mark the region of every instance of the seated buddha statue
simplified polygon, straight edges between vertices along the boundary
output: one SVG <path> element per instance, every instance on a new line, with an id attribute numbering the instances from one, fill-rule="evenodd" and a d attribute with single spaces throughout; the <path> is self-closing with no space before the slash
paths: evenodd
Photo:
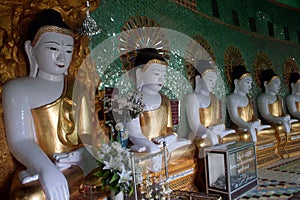
<path id="1" fill-rule="evenodd" d="M 205 147 L 208 147 L 216 144 L 232 142 L 233 141 L 240 141 L 240 136 L 232 129 L 225 128 L 224 118 L 225 114 L 224 109 L 224 102 L 215 95 L 212 92 L 216 85 L 216 82 L 218 78 L 216 66 L 207 60 L 201 59 L 197 61 L 195 68 L 194 89 L 193 93 L 187 94 L 184 98 L 184 115 L 181 117 L 185 117 L 187 122 L 187 128 L 185 131 L 191 141 L 192 140 L 196 147 L 198 171 L 195 177 L 195 184 L 199 191 L 205 191 L 206 185 L 205 181 L 204 152 Z"/>
<path id="2" fill-rule="evenodd" d="M 194 92 L 188 94 L 185 98 L 185 106 L 186 112 L 185 112 L 188 124 L 190 129 L 189 138 L 194 139 L 197 147 L 200 148 L 207 146 L 234 141 L 238 141 L 240 140 L 239 136 L 235 134 L 235 130 L 226 128 L 224 123 L 223 116 L 226 116 L 223 112 L 224 105 L 222 105 L 223 102 L 215 95 L 211 92 L 215 87 L 218 76 L 217 75 L 216 68 L 213 64 L 206 60 L 202 59 L 198 61 L 196 66 L 194 83 L 195 87 Z"/>
<path id="3" fill-rule="evenodd" d="M 74 34 L 67 24 L 64 23 L 60 14 L 56 10 L 49 9 L 43 11 L 36 16 L 29 25 L 27 33 L 27 40 L 25 43 L 25 49 L 29 60 L 30 68 L 30 75 L 27 77 L 21 77 L 9 81 L 4 85 L 2 100 L 3 104 L 5 129 L 9 148 L 12 154 L 22 165 L 21 169 L 16 172 L 16 176 L 12 179 L 11 194 L 11 199 L 39 199 L 65 200 L 69 199 L 74 187 L 92 170 L 97 167 L 96 161 L 82 144 L 79 137 L 79 133 L 89 133 L 90 123 L 89 113 L 84 113 L 85 118 L 81 113 L 77 113 L 83 121 L 74 122 L 75 115 L 72 108 L 75 104 L 79 106 L 84 110 L 88 110 L 87 98 L 80 99 L 76 102 L 72 101 L 72 91 L 74 80 L 71 76 L 66 76 L 72 57 L 74 45 Z M 78 108 L 78 112 L 83 111 Z"/>
<path id="4" fill-rule="evenodd" d="M 272 124 L 282 124 L 285 132 L 290 134 L 291 124 L 291 120 L 289 115 L 284 113 L 284 109 L 283 105 L 282 100 L 278 95 L 279 91 L 281 87 L 281 82 L 279 77 L 272 69 L 268 69 L 262 72 L 262 81 L 264 86 L 265 92 L 261 93 L 258 98 L 258 109 L 263 119 Z"/>
<path id="5" fill-rule="evenodd" d="M 275 136 L 275 131 L 270 125 L 266 125 L 262 124 L 260 119 L 255 116 L 253 103 L 248 95 L 252 87 L 253 80 L 251 75 L 246 69 L 244 65 L 238 65 L 233 68 L 232 74 L 232 78 L 234 86 L 234 91 L 227 96 L 227 107 L 230 119 L 234 125 L 236 129 L 241 135 L 242 141 L 252 141 L 256 143 L 257 149 L 257 162 L 259 167 L 270 163 L 275 161 L 279 158 L 277 152 L 277 142 Z M 264 154 L 269 150 L 274 153 L 270 153 Z M 270 160 L 266 160 L 267 157 Z"/>
<path id="6" fill-rule="evenodd" d="M 300 81 L 300 74 L 298 73 L 291 73 L 290 78 L 290 82 L 291 92 L 286 98 L 286 104 L 289 114 L 293 117 L 297 119 L 300 119 Z"/>
<path id="7" fill-rule="evenodd" d="M 279 150 L 283 157 L 287 157 L 289 153 L 285 150 L 288 142 L 288 135 L 293 134 L 296 127 L 298 127 L 298 124 L 295 119 L 291 119 L 290 115 L 286 114 L 282 100 L 278 94 L 280 89 L 281 83 L 280 79 L 278 75 L 274 73 L 273 69 L 267 69 L 262 72 L 261 79 L 265 89 L 263 93 L 259 95 L 258 100 L 258 109 L 263 119 L 275 127 L 277 133 Z"/>
<path id="8" fill-rule="evenodd" d="M 177 163 L 177 159 L 181 159 L 193 158 L 194 154 L 194 148 L 190 140 L 178 137 L 178 134 L 174 132 L 172 122 L 172 112 L 169 98 L 160 92 L 164 85 L 167 72 L 168 63 L 155 49 L 149 48 L 137 50 L 137 55 L 134 62 L 136 78 L 136 87 L 142 94 L 144 105 L 145 105 L 143 110 L 138 116 L 127 123 L 126 130 L 133 145 L 131 149 L 138 152 L 146 152 L 152 154 L 161 151 L 162 144 L 165 143 L 170 156 L 168 162 L 172 164 Z M 156 159 L 156 166 L 151 166 L 150 170 L 157 171 L 161 166 L 160 162 Z"/>

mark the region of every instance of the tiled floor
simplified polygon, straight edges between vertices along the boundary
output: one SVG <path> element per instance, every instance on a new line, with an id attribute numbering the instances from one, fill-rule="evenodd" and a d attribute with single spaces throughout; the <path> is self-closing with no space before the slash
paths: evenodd
<path id="1" fill-rule="evenodd" d="M 285 200 L 291 198 L 295 193 L 300 192 L 300 157 L 296 157 L 294 158 L 282 159 L 282 160 L 267 167 L 258 170 L 259 184 L 257 187 L 246 193 L 241 197 L 240 196 L 239 200 L 258 200 L 256 199 L 263 200 Z"/>

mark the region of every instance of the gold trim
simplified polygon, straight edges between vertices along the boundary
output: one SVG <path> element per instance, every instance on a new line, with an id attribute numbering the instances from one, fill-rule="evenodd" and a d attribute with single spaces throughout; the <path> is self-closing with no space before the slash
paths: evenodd
<path id="1" fill-rule="evenodd" d="M 216 72 L 216 69 L 208 69 L 204 71 L 201 76 L 204 77 L 207 73 L 212 72 Z"/>
<path id="2" fill-rule="evenodd" d="M 68 35 L 72 36 L 74 38 L 75 35 L 74 32 L 68 29 L 63 28 L 55 26 L 49 25 L 51 26 L 46 25 L 48 26 L 43 26 L 39 29 L 34 38 L 32 42 L 31 43 L 32 46 L 35 46 L 37 42 L 44 33 L 48 32 L 52 32 Z"/>
<path id="3" fill-rule="evenodd" d="M 279 78 L 279 79 L 281 78 L 277 75 L 273 76 L 270 80 L 270 82 L 269 80 L 267 84 L 269 85 L 275 78 Z"/>
<path id="4" fill-rule="evenodd" d="M 241 80 L 246 76 L 251 76 L 251 73 L 245 73 L 239 78 L 239 82 Z"/>
<path id="5" fill-rule="evenodd" d="M 149 61 L 148 61 L 146 65 L 142 68 L 142 72 L 145 72 L 152 63 L 153 65 L 153 63 L 165 65 L 167 67 L 168 67 L 168 63 L 166 61 L 162 61 L 157 59 L 153 59 Z"/>

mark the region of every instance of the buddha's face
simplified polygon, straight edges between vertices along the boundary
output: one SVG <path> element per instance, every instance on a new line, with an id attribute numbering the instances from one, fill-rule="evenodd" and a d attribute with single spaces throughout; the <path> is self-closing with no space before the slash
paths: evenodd
<path id="1" fill-rule="evenodd" d="M 249 93 L 252 87 L 252 85 L 253 81 L 251 76 L 246 76 L 244 77 L 240 80 L 238 82 L 238 87 L 241 92 L 247 94 Z"/>
<path id="2" fill-rule="evenodd" d="M 71 61 L 73 52 L 74 44 L 74 38 L 69 35 L 62 34 L 53 32 L 45 32 L 40 38 L 33 48 L 33 55 L 35 58 L 38 65 L 39 69 L 47 73 L 55 75 L 62 74 L 67 71 Z"/>
<path id="3" fill-rule="evenodd" d="M 218 77 L 216 72 L 212 71 L 211 72 L 207 72 L 203 77 L 203 79 L 207 87 L 207 90 L 210 92 L 215 88 L 217 79 Z"/>
<path id="4" fill-rule="evenodd" d="M 167 71 L 166 65 L 164 65 L 156 63 L 152 63 L 149 67 L 147 67 L 146 71 L 142 72 L 143 86 L 143 88 L 146 88 L 156 92 L 160 91 L 164 85 Z"/>
<path id="5" fill-rule="evenodd" d="M 267 86 L 269 91 L 276 94 L 280 91 L 281 85 L 280 87 L 281 83 L 281 82 L 279 78 L 277 77 L 272 79 L 271 78 L 270 82 L 268 82 Z"/>

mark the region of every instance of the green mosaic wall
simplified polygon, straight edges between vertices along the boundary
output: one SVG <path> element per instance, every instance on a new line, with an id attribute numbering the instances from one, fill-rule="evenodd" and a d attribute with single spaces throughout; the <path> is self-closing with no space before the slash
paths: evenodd
<path id="1" fill-rule="evenodd" d="M 194 34 L 199 34 L 205 38 L 210 45 L 216 57 L 216 61 L 222 74 L 224 80 L 224 52 L 227 47 L 232 45 L 238 48 L 246 62 L 247 69 L 252 72 L 252 65 L 254 57 L 259 51 L 266 53 L 270 58 L 275 69 L 278 74 L 282 74 L 282 70 L 283 64 L 288 57 L 294 57 L 298 65 L 300 58 L 300 47 L 297 34 L 300 29 L 300 13 L 289 10 L 272 3 L 266 0 L 235 0 L 217 1 L 219 10 L 220 19 L 213 17 L 211 0 L 200 0 L 196 1 L 196 10 L 192 10 L 171 0 L 138 0 L 134 1 L 126 0 L 101 0 L 99 8 L 91 14 L 92 16 L 102 28 L 102 33 L 92 38 L 91 49 L 106 39 L 121 32 L 121 28 L 128 19 L 132 16 L 146 16 L 152 19 L 164 28 L 171 29 L 190 36 Z M 120 75 L 122 74 L 120 61 L 116 60 L 106 72 L 102 76 L 104 86 L 113 86 Z M 172 98 L 178 98 L 185 92 L 190 92 L 184 88 L 174 89 L 179 83 L 170 83 L 169 79 L 169 88 L 165 89 L 165 93 Z M 170 61 L 171 67 L 183 75 L 185 74 L 185 69 L 183 61 L 180 57 L 173 55 Z M 254 17 L 256 21 L 257 33 L 250 32 L 249 17 Z M 268 37 L 267 21 L 274 23 L 274 37 Z M 240 26 L 235 26 L 232 19 L 232 9 L 237 11 Z M 283 32 L 283 27 L 288 27 L 290 35 L 290 41 L 285 40 Z M 225 95 L 231 91 L 226 84 L 224 91 L 221 86 L 218 92 L 221 95 Z M 252 96 L 255 97 L 261 91 L 254 86 Z M 287 91 L 284 84 L 281 94 L 283 97 Z M 183 0 L 180 2 L 187 2 Z"/>

